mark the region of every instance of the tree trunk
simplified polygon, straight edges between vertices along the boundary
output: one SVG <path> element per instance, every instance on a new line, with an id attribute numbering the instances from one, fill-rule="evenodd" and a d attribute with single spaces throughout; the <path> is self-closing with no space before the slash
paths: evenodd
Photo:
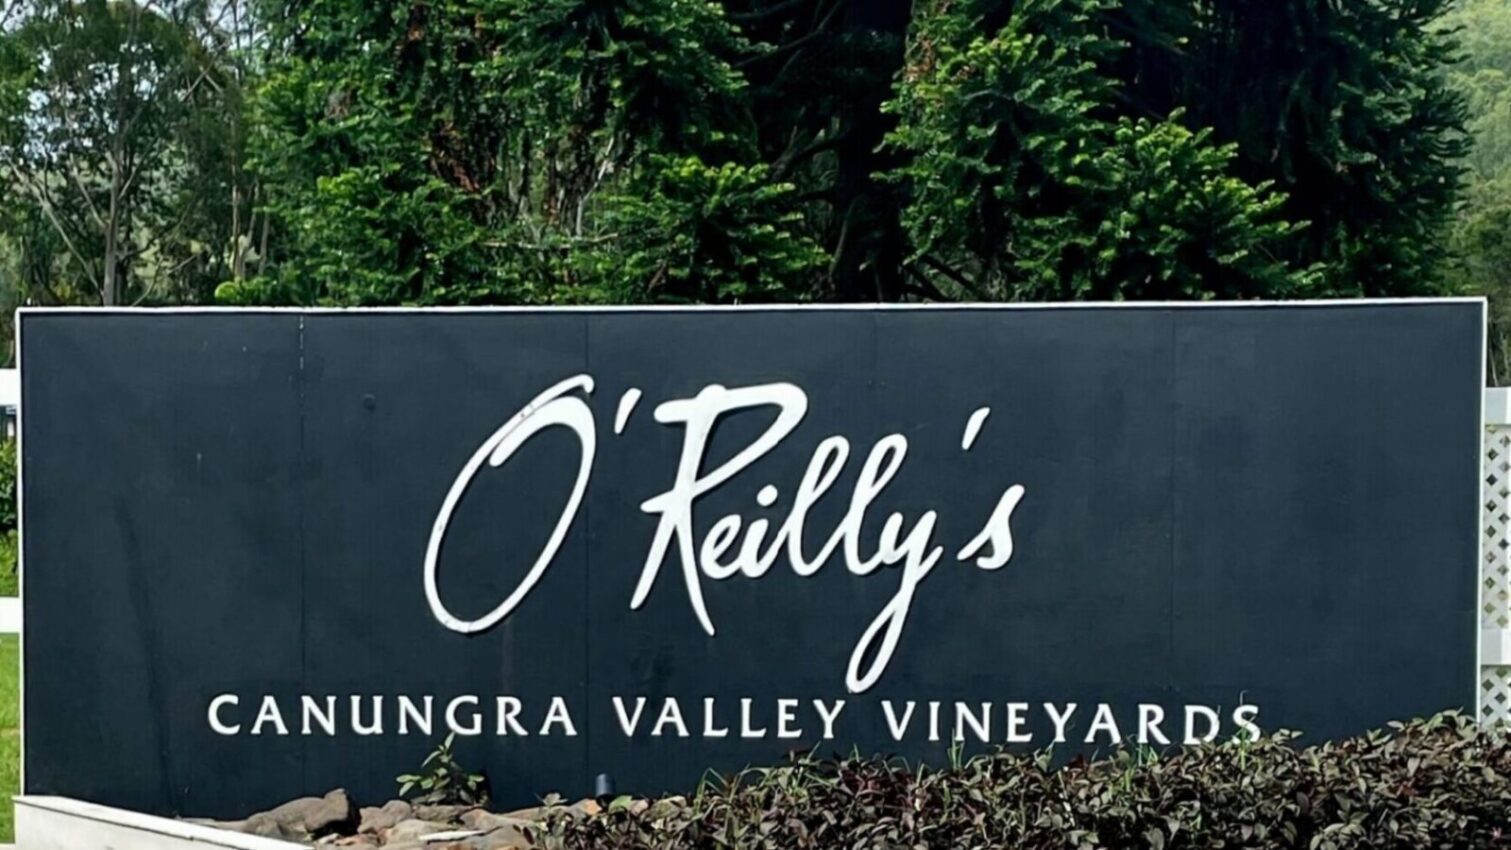
<path id="1" fill-rule="evenodd" d="M 102 286 L 101 298 L 103 306 L 110 307 L 119 303 L 118 271 L 119 239 L 119 207 L 120 169 L 112 164 L 112 172 L 109 205 L 103 233 L 104 247 Z"/>
<path id="2" fill-rule="evenodd" d="M 895 156 L 880 149 L 884 138 L 895 125 L 895 119 L 880 110 L 891 89 L 885 84 L 902 64 L 911 4 L 900 0 L 848 2 L 841 19 L 841 39 L 855 50 L 862 44 L 869 47 L 870 73 L 879 84 L 848 92 L 850 103 L 836 152 L 835 209 L 849 222 L 849 238 L 835 248 L 831 285 L 835 301 L 897 301 L 903 296 L 901 269 L 903 236 L 895 190 L 878 182 L 875 174 L 895 164 Z"/>

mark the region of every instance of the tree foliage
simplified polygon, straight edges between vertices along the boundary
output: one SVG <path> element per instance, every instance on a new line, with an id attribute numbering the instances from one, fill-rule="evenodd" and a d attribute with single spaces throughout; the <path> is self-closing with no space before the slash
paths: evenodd
<path id="1" fill-rule="evenodd" d="M 5 243 L 15 288 L 44 303 L 97 303 L 106 305 L 204 299 L 225 272 L 235 234 L 228 223 L 250 204 L 235 191 L 235 164 L 240 158 L 240 83 L 206 36 L 212 27 L 201 4 L 146 6 L 127 2 L 44 0 L 27 6 L 10 28 L 0 32 L 0 173 L 4 173 Z"/>
<path id="2" fill-rule="evenodd" d="M 1468 177 L 1464 203 L 1456 219 L 1451 243 L 1456 262 L 1451 270 L 1459 289 L 1488 297 L 1491 311 L 1489 377 L 1497 385 L 1511 380 L 1511 5 L 1499 0 L 1463 0 L 1441 21 L 1440 28 L 1462 40 L 1464 60 L 1448 70 L 1447 79 L 1467 100 L 1470 117 L 1466 127 L 1474 145 L 1465 160 Z"/>
<path id="3" fill-rule="evenodd" d="M 1426 294 L 1451 291 L 1494 266 L 1484 257 L 1449 264 L 1446 252 L 1493 244 L 1494 215 L 1448 239 L 1464 164 L 1480 176 L 1511 144 L 1493 26 L 1453 34 L 1454 16 L 1504 14 L 1499 0 L 1366 0 L 602 0 L 252 1 L 11 0 L 20 13 L 0 21 L 1 285 L 17 299 L 53 303 L 206 301 L 294 304 L 428 304 L 668 301 L 1221 298 Z M 1455 37 L 1465 39 L 1472 64 L 1453 67 Z"/>
<path id="4" fill-rule="evenodd" d="M 922 13 L 892 109 L 902 117 L 892 141 L 909 155 L 894 176 L 911 190 L 904 221 L 915 251 L 911 269 L 930 289 L 958 298 L 1041 300 L 1295 296 L 1305 294 L 1313 274 L 1289 268 L 1275 253 L 1299 229 L 1276 216 L 1284 200 L 1265 185 L 1250 186 L 1227 171 L 1235 147 L 1214 143 L 1211 130 L 1190 131 L 1179 123 L 1180 112 L 1166 119 L 1129 118 L 1115 110 L 1116 85 L 1101 68 L 1121 47 L 1106 34 L 1105 0 L 1023 0 L 1001 27 L 993 27 L 993 3 L 937 0 Z"/>
<path id="5" fill-rule="evenodd" d="M 278 35 L 282 53 L 258 94 L 258 116 L 264 154 L 255 163 L 272 193 L 271 206 L 285 227 L 285 259 L 277 274 L 221 294 L 229 299 L 305 303 L 464 303 L 639 300 L 652 297 L 734 299 L 775 292 L 798 281 L 774 275 L 803 271 L 811 259 L 789 264 L 783 245 L 804 243 L 789 231 L 801 214 L 776 199 L 792 190 L 753 157 L 747 87 L 728 59 L 748 48 L 717 6 L 691 0 L 640 0 L 615 4 L 586 0 L 471 0 L 392 9 L 343 0 L 306 3 Z M 773 249 L 769 269 L 736 271 L 745 251 Z M 665 202 L 653 210 L 639 194 Z"/>
<path id="6" fill-rule="evenodd" d="M 1450 7 L 1451 0 L 1197 0 L 1172 4 L 1161 0 L 1126 0 L 1113 18 L 1135 49 L 1120 72 L 1129 108 L 1160 116 L 1180 107 L 1188 127 L 1212 127 L 1215 139 L 1235 145 L 1234 173 L 1254 186 L 1269 180 L 1287 198 L 1281 212 L 1291 222 L 1308 224 L 1287 238 L 1282 256 L 1298 269 L 1321 264 L 1327 294 L 1340 297 L 1421 295 L 1445 292 L 1446 231 L 1457 199 L 1461 158 L 1469 148 L 1461 130 L 1466 117 L 1462 96 L 1444 80 L 1443 70 L 1458 58 L 1454 37 L 1434 24 Z"/>
<path id="7" fill-rule="evenodd" d="M 732 162 L 712 168 L 694 156 L 674 157 L 657 156 L 609 201 L 604 217 L 613 235 L 586 252 L 585 279 L 594 282 L 591 291 L 618 300 L 632 300 L 642 296 L 667 301 L 720 303 L 802 299 L 806 294 L 795 285 L 818 271 L 827 259 L 822 249 L 799 230 L 803 219 L 793 199 L 795 186 L 773 180 L 766 165 L 744 166 Z"/>

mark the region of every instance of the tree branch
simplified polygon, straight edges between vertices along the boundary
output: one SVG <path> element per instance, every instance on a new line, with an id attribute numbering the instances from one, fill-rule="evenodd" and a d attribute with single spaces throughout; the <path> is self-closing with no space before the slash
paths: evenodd
<path id="1" fill-rule="evenodd" d="M 785 13 L 801 6 L 811 0 L 786 0 L 773 6 L 757 11 L 734 13 L 727 14 L 727 18 L 732 22 L 740 24 L 760 22 Z"/>
<path id="2" fill-rule="evenodd" d="M 802 48 L 813 41 L 825 35 L 825 30 L 843 6 L 844 2 L 837 2 L 829 12 L 819 22 L 812 31 L 792 41 L 778 46 L 774 49 L 740 61 L 733 66 L 738 70 L 743 69 L 764 60 L 785 54 Z"/>
<path id="3" fill-rule="evenodd" d="M 73 179 L 92 217 L 102 230 L 105 228 L 105 223 L 94 201 L 77 168 L 73 154 L 70 152 L 65 155 L 66 167 L 70 175 Z"/>
<path id="4" fill-rule="evenodd" d="M 11 162 L 10 167 L 11 173 L 21 179 L 62 241 L 69 254 L 79 263 L 90 284 L 98 291 L 103 292 L 99 279 L 94 273 L 90 263 L 79 250 L 70 236 L 67 229 L 57 215 L 55 207 L 48 193 L 38 182 L 36 177 Z"/>
<path id="5" fill-rule="evenodd" d="M 949 298 L 942 292 L 924 275 L 915 267 L 911 265 L 904 265 L 904 270 L 918 282 L 914 284 L 909 284 L 904 281 L 902 285 L 904 289 L 927 299 L 945 303 L 955 300 Z"/>
<path id="6" fill-rule="evenodd" d="M 969 280 L 966 276 L 930 255 L 924 255 L 919 258 L 925 265 L 959 285 L 978 300 L 983 301 L 989 300 L 973 281 Z"/>

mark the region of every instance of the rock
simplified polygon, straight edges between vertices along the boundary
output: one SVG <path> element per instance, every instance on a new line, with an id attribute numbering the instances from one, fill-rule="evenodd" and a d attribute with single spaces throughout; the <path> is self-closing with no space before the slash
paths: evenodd
<path id="1" fill-rule="evenodd" d="M 586 800 L 569 806 L 557 800 L 548 799 L 542 805 L 510 811 L 500 816 L 515 820 L 543 823 L 550 817 L 566 815 L 575 818 L 591 813 L 581 803 L 591 803 L 595 808 L 597 804 L 590 800 Z"/>
<path id="2" fill-rule="evenodd" d="M 413 818 L 415 813 L 409 803 L 400 800 L 393 800 L 380 807 L 364 807 L 360 811 L 358 834 L 369 834 L 392 827 L 401 821 Z"/>
<path id="3" fill-rule="evenodd" d="M 538 824 L 537 820 L 527 819 L 505 814 L 493 814 L 481 809 L 477 809 L 465 813 L 461 816 L 460 820 L 463 825 L 470 829 L 486 832 L 506 827 L 532 826 Z"/>
<path id="4" fill-rule="evenodd" d="M 527 829 L 517 825 L 506 825 L 491 831 L 476 842 L 475 846 L 484 850 L 522 850 L 535 847 L 535 842 L 531 840 Z"/>
<path id="5" fill-rule="evenodd" d="M 420 820 L 441 823 L 452 823 L 459 822 L 460 816 L 466 812 L 476 808 L 475 806 L 447 805 L 421 805 L 415 807 L 413 817 Z"/>
<path id="6" fill-rule="evenodd" d="M 533 850 L 536 846 L 521 834 L 512 829 L 497 830 L 482 835 L 474 836 L 453 844 L 435 844 L 427 845 L 426 850 Z"/>
<path id="7" fill-rule="evenodd" d="M 357 848 L 357 850 L 363 850 L 363 848 L 375 848 L 380 846 L 378 836 L 371 834 L 358 834 L 360 835 L 350 836 L 339 838 L 334 842 L 335 846 Z"/>
<path id="8" fill-rule="evenodd" d="M 513 827 L 505 827 L 505 829 L 497 829 L 479 838 L 467 839 L 467 850 L 529 850 L 536 845 L 521 832 Z"/>
<path id="9" fill-rule="evenodd" d="M 254 836 L 289 840 L 302 842 L 308 839 L 308 833 L 303 830 L 301 823 L 281 821 L 269 811 L 255 815 L 243 822 L 239 831 Z"/>
<path id="10" fill-rule="evenodd" d="M 305 841 L 334 833 L 347 833 L 353 831 L 357 822 L 356 811 L 344 790 L 338 789 L 320 797 L 301 798 L 284 804 L 266 812 L 255 814 L 242 823 L 240 831 L 259 836 Z"/>
<path id="11" fill-rule="evenodd" d="M 552 812 L 567 812 L 566 808 L 559 805 L 543 805 L 539 806 L 515 810 L 501 815 L 493 815 L 497 817 L 506 817 L 514 820 L 543 823 Z"/>
<path id="12" fill-rule="evenodd" d="M 449 830 L 441 832 L 433 833 L 422 837 L 422 842 L 428 845 L 458 844 L 466 839 L 481 836 L 482 832 L 478 830 Z"/>
<path id="13" fill-rule="evenodd" d="M 304 829 L 311 835 L 317 837 L 326 834 L 335 833 L 348 834 L 354 830 L 358 822 L 356 809 L 346 792 L 341 788 L 328 793 L 316 804 L 307 807 L 304 813 Z"/>
<path id="14" fill-rule="evenodd" d="M 602 812 L 602 806 L 595 800 L 591 798 L 585 798 L 573 804 L 570 809 L 587 816 L 591 816 L 596 815 Z"/>
<path id="15" fill-rule="evenodd" d="M 420 844 L 425 836 L 452 831 L 452 826 L 446 823 L 441 823 L 411 818 L 400 822 L 393 826 L 381 832 L 385 845 L 392 845 L 398 843 L 410 841 Z"/>
<path id="16" fill-rule="evenodd" d="M 462 821 L 470 828 L 486 833 L 482 836 L 469 842 L 469 846 L 489 850 L 500 848 L 527 848 L 535 846 L 529 837 L 529 830 L 543 830 L 543 822 L 489 813 L 480 809 L 463 814 Z"/>

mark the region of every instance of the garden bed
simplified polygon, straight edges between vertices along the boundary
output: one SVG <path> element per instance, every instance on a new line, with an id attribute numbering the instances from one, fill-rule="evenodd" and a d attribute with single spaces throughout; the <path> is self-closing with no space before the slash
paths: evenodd
<path id="1" fill-rule="evenodd" d="M 1447 714 L 1338 742 L 1300 748 L 1284 733 L 1257 741 L 1233 741 L 1158 754 L 1146 748 L 1122 750 L 1104 758 L 1053 766 L 1050 754 L 993 753 L 935 771 L 884 759 L 798 760 L 782 767 L 754 770 L 705 786 L 690 796 L 651 800 L 620 797 L 567 803 L 553 798 L 534 808 L 499 813 L 475 805 L 414 805 L 400 800 L 362 809 L 340 791 L 291 803 L 224 828 L 306 843 L 397 850 L 550 847 L 595 848 L 655 847 L 844 848 L 856 847 L 1171 848 L 1330 848 L 1511 847 L 1511 749 L 1504 735 L 1482 731 L 1466 717 Z"/>

